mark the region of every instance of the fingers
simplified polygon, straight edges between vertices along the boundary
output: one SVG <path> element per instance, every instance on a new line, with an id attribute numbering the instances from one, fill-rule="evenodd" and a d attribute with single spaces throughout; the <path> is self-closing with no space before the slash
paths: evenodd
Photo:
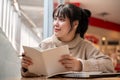
<path id="1" fill-rule="evenodd" d="M 72 63 L 68 63 L 70 62 L 66 63 L 66 61 L 61 64 L 68 70 L 74 70 L 72 69 L 73 67 Z"/>
<path id="2" fill-rule="evenodd" d="M 74 59 L 73 58 L 72 56 L 67 54 L 68 55 L 63 55 L 61 56 L 61 60 L 64 60 L 62 59 L 66 60 L 65 59 L 70 60 Z"/>
<path id="3" fill-rule="evenodd" d="M 73 57 L 69 55 L 62 55 L 60 60 L 58 61 L 68 70 L 72 70 L 73 64 L 72 63 Z"/>
<path id="4" fill-rule="evenodd" d="M 23 66 L 21 67 L 28 69 L 28 67 L 29 65 L 22 61 L 21 65 Z"/>
<path id="5" fill-rule="evenodd" d="M 62 59 L 64 60 L 59 60 L 59 62 L 61 62 L 63 64 L 72 64 L 72 61 L 68 59 Z"/>
<path id="6" fill-rule="evenodd" d="M 22 62 L 27 64 L 29 65 L 33 64 L 32 63 L 31 59 L 27 57 L 23 57 L 22 60 Z"/>
<path id="7" fill-rule="evenodd" d="M 22 67 L 23 67 L 27 69 L 28 67 L 29 66 L 33 64 L 32 61 L 32 59 L 26 56 L 24 55 L 26 54 L 22 54 L 22 59 L 21 63 Z"/>
<path id="8" fill-rule="evenodd" d="M 74 64 L 73 60 L 62 60 L 61 63 L 67 70 L 73 70 L 74 68 Z"/>
<path id="9" fill-rule="evenodd" d="M 60 60 L 58 61 L 61 62 L 63 64 L 72 64 L 74 59 L 72 56 L 68 55 L 62 55 Z"/>
<path id="10" fill-rule="evenodd" d="M 80 71 L 81 69 L 81 65 L 82 65 L 79 60 L 78 60 L 70 55 L 62 55 L 60 60 L 59 61 L 67 70 L 72 71 Z"/>

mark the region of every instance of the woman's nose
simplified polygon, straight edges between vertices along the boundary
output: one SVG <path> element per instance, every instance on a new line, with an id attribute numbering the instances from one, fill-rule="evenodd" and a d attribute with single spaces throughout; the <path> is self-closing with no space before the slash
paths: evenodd
<path id="1" fill-rule="evenodd" d="M 55 20 L 54 21 L 54 25 L 57 25 L 55 26 L 59 25 L 59 20 L 57 19 Z"/>

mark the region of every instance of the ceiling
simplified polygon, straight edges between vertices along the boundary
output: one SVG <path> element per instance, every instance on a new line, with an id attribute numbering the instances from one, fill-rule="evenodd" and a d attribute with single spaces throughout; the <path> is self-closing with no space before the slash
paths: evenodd
<path id="1" fill-rule="evenodd" d="M 120 0 L 76 0 L 76 2 L 80 2 L 81 3 L 81 7 L 89 9 L 92 13 L 92 16 L 98 18 L 108 21 L 113 22 L 119 24 L 120 24 L 120 14 L 119 16 L 120 12 L 120 8 L 119 10 L 120 6 Z M 74 0 L 70 0 L 72 1 Z"/>
<path id="2" fill-rule="evenodd" d="M 66 0 L 64 1 L 75 2 L 79 2 L 81 7 L 84 8 L 89 9 L 92 13 L 92 17 L 93 17 L 107 21 L 109 21 L 120 25 L 120 8 L 119 10 L 120 6 L 120 0 Z M 31 22 L 32 20 L 36 26 L 39 27 L 43 26 L 43 12 L 44 12 L 43 10 L 44 0 L 18 0 L 18 2 L 22 11 L 24 11 L 26 15 L 30 18 Z M 54 0 L 54 2 L 58 1 L 59 0 Z"/>

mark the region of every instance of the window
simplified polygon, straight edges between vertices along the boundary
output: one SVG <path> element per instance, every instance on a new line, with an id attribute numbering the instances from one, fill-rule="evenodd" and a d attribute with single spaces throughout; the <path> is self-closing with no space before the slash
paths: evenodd
<path id="1" fill-rule="evenodd" d="M 0 0 L 0 17 L 1 15 L 0 20 L 0 27 L 2 27 L 2 14 L 3 10 L 2 12 L 3 8 L 3 4 L 2 6 L 3 2 L 3 0 Z"/>

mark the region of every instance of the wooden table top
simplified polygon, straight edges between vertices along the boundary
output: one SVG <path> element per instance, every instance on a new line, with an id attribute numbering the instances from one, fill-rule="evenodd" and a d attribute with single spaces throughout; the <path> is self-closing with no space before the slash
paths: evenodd
<path id="1" fill-rule="evenodd" d="M 99 78 L 87 79 L 83 79 L 69 78 L 53 78 L 39 77 L 35 77 L 31 78 L 10 78 L 0 79 L 1 80 L 120 80 L 120 77 L 115 77 L 103 78 Z"/>

